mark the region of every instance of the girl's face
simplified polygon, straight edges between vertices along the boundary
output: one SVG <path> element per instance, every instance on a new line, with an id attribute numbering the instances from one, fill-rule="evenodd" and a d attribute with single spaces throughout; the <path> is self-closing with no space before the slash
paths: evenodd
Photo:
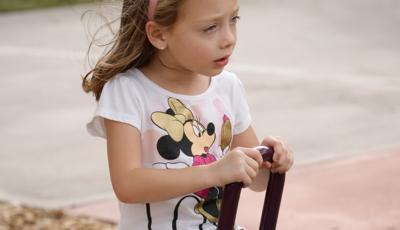
<path id="1" fill-rule="evenodd" d="M 214 76 L 219 74 L 228 63 L 229 57 L 232 53 L 236 43 L 236 23 L 239 18 L 238 15 L 239 8 L 236 0 L 186 0 L 181 6 L 176 23 L 166 32 L 168 52 L 167 63 L 177 68 L 208 76 Z"/>

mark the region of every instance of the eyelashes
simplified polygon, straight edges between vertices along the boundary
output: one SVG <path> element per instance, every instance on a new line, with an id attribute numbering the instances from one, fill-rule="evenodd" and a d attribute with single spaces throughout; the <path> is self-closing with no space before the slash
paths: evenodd
<path id="1" fill-rule="evenodd" d="M 220 24 L 217 23 L 210 25 L 205 29 L 202 31 L 208 33 L 216 31 L 218 29 L 219 25 Z M 231 25 L 235 25 L 241 18 L 241 17 L 237 15 L 238 16 L 235 16 L 231 18 L 230 23 Z"/>
<path id="2" fill-rule="evenodd" d="M 236 23 L 236 22 L 240 20 L 241 18 L 238 14 L 236 17 L 235 15 L 232 19 L 232 22 Z"/>

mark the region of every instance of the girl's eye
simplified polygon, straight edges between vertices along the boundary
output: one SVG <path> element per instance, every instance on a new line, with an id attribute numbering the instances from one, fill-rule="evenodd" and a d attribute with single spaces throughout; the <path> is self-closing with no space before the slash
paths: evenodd
<path id="1" fill-rule="evenodd" d="M 240 16 L 235 16 L 232 18 L 232 22 L 233 24 L 237 23 L 238 20 L 240 20 Z"/>
<path id="2" fill-rule="evenodd" d="M 217 26 L 216 25 L 212 25 L 212 26 L 207 27 L 209 28 L 204 29 L 204 32 L 211 32 L 216 30 Z"/>

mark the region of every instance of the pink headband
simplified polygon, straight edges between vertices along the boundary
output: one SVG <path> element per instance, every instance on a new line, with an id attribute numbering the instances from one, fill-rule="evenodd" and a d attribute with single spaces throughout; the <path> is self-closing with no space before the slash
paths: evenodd
<path id="1" fill-rule="evenodd" d="M 149 20 L 153 20 L 154 18 L 154 16 L 156 8 L 158 1 L 159 0 L 149 0 L 148 13 L 148 18 Z"/>

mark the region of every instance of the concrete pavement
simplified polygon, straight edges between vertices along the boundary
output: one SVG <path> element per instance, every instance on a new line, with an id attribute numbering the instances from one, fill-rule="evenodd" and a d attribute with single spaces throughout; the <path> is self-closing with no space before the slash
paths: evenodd
<path id="1" fill-rule="evenodd" d="M 278 222 L 277 229 L 284 230 L 306 229 L 311 230 L 396 230 L 400 229 L 400 184 L 398 180 L 400 173 L 399 167 L 400 161 L 400 148 L 379 152 L 370 153 L 344 160 L 332 161 L 309 165 L 296 167 L 287 174 Z M 238 223 L 250 230 L 258 229 L 265 193 L 256 193 L 246 189 L 242 193 L 237 216 Z M 117 203 L 115 199 L 108 199 L 89 204 L 83 205 L 66 209 L 67 213 L 74 215 L 85 215 L 117 222 L 119 218 L 119 212 Z"/>

